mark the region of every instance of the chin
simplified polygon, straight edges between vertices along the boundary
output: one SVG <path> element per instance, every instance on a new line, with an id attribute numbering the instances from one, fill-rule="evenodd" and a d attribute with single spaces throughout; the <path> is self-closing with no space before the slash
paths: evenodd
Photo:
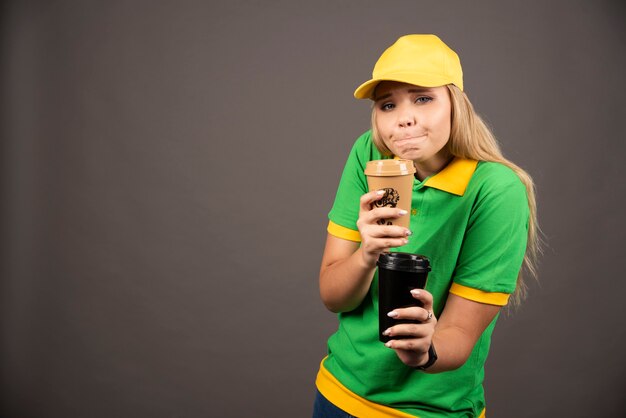
<path id="1" fill-rule="evenodd" d="M 412 160 L 414 161 L 419 160 L 422 158 L 422 153 L 418 151 L 416 151 L 410 150 L 412 151 L 407 151 L 396 153 L 394 153 L 394 155 L 401 159 Z"/>

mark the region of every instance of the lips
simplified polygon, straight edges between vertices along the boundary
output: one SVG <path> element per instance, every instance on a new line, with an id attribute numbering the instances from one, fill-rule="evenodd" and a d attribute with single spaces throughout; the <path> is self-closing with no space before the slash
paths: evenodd
<path id="1" fill-rule="evenodd" d="M 402 138 L 400 139 L 403 140 L 414 139 L 418 139 L 422 137 L 426 136 L 426 133 L 420 133 L 422 134 L 406 135 Z"/>
<path id="2" fill-rule="evenodd" d="M 423 139 L 427 136 L 425 134 L 421 134 L 423 135 L 409 136 L 403 138 L 397 139 L 394 141 L 395 143 L 400 145 L 409 142 Z"/>

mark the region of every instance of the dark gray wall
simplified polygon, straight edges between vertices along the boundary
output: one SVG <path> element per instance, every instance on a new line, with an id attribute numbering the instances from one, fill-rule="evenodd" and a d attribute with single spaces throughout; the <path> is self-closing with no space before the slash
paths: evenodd
<path id="1" fill-rule="evenodd" d="M 625 244 L 623 160 L 625 154 L 624 9 L 621 1 L 313 1 L 65 1 L 4 1 L 1 47 L 1 151 L 0 414 L 4 417 L 305 417 L 310 414 L 316 370 L 337 322 L 318 299 L 317 273 L 325 236 L 326 218 L 346 155 L 355 137 L 368 127 L 369 104 L 352 99 L 352 90 L 368 77 L 378 55 L 402 33 L 437 33 L 458 52 L 464 65 L 467 93 L 497 133 L 508 156 L 532 173 L 538 185 L 539 215 L 547 243 L 538 283 L 531 286 L 530 298 L 520 309 L 501 320 L 494 337 L 486 381 L 489 417 L 617 417 L 624 409 L 625 278 L 622 265 Z"/>

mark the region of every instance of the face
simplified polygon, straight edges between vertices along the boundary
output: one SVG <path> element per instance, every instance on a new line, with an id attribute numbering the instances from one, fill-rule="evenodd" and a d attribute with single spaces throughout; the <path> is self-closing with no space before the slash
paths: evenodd
<path id="1" fill-rule="evenodd" d="M 445 86 L 430 88 L 420 87 L 403 83 L 386 81 L 380 83 L 375 90 L 374 104 L 375 121 L 379 135 L 391 152 L 399 158 L 413 160 L 418 170 L 418 175 L 424 177 L 440 170 L 446 165 L 449 160 L 450 156 L 446 146 L 450 137 L 451 123 L 451 103 L 448 90 Z"/>

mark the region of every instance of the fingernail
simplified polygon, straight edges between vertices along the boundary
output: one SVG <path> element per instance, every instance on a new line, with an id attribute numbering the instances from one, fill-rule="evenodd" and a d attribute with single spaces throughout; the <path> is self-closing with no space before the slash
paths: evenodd
<path id="1" fill-rule="evenodd" d="M 407 236 L 411 236 L 413 234 L 411 230 L 406 230 L 406 234 Z"/>
<path id="2" fill-rule="evenodd" d="M 392 342 L 390 341 L 389 340 L 386 344 L 385 342 L 385 346 L 389 348 L 392 346 Z"/>
<path id="3" fill-rule="evenodd" d="M 381 196 L 385 193 L 384 190 L 379 190 L 375 192 L 377 193 L 376 194 L 380 196 Z"/>
<path id="4" fill-rule="evenodd" d="M 392 311 L 387 314 L 387 315 L 392 318 L 396 318 L 398 315 L 399 314 L 395 311 Z"/>
<path id="5" fill-rule="evenodd" d="M 412 295 L 417 296 L 421 295 L 420 294 L 420 293 L 419 289 L 413 289 L 410 291 Z"/>
<path id="6" fill-rule="evenodd" d="M 389 329 L 385 330 L 383 333 L 383 335 L 386 336 L 390 335 L 390 333 L 391 333 Z"/>
<path id="7" fill-rule="evenodd" d="M 400 213 L 398 214 L 402 216 L 407 214 L 408 212 L 405 210 L 400 210 L 399 212 Z"/>

